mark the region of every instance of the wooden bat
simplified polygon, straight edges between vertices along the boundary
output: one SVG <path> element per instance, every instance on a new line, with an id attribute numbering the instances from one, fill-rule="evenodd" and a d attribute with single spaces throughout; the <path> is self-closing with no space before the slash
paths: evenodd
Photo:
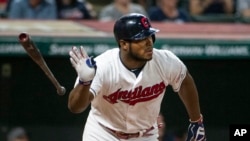
<path id="1" fill-rule="evenodd" d="M 62 86 L 60 84 L 54 76 L 53 74 L 47 65 L 42 55 L 39 50 L 33 42 L 29 35 L 30 34 L 24 33 L 20 33 L 19 37 L 19 41 L 22 46 L 26 51 L 27 53 L 32 59 L 35 63 L 39 65 L 39 66 L 50 80 L 56 88 L 58 96 L 59 95 L 64 95 L 66 91 L 66 89 Z"/>

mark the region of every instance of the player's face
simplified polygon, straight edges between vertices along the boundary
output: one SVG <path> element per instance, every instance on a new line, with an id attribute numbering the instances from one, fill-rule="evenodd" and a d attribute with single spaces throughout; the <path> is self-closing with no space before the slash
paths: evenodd
<path id="1" fill-rule="evenodd" d="M 153 51 L 153 40 L 151 36 L 147 38 L 142 40 L 134 41 L 131 42 L 129 47 L 128 54 L 130 57 L 138 61 L 148 61 L 152 59 Z"/>

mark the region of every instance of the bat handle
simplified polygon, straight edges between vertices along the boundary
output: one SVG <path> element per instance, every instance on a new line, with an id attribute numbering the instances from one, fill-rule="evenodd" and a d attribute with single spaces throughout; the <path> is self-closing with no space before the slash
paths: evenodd
<path id="1" fill-rule="evenodd" d="M 61 86 L 59 82 L 55 78 L 53 74 L 45 62 L 44 65 L 38 65 L 40 66 L 42 70 L 44 70 L 45 73 L 54 85 L 56 88 L 58 96 L 59 95 L 64 95 L 66 91 L 65 87 Z"/>
<path id="2" fill-rule="evenodd" d="M 66 91 L 66 89 L 62 86 L 61 86 L 57 88 L 57 94 L 60 95 L 64 95 Z"/>

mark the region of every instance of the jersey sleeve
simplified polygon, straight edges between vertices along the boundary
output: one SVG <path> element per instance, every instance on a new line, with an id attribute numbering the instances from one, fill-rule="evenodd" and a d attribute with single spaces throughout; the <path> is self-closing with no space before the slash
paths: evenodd
<path id="1" fill-rule="evenodd" d="M 101 70 L 97 68 L 96 73 L 96 74 L 93 80 L 90 88 L 90 92 L 95 96 L 99 95 L 98 94 L 102 88 L 103 84 L 103 77 L 101 77 L 102 75 L 101 74 Z"/>
<path id="2" fill-rule="evenodd" d="M 109 90 L 110 82 L 109 75 L 110 77 L 110 64 L 114 64 L 109 62 L 111 61 L 109 60 L 113 60 L 113 54 L 118 54 L 119 49 L 108 50 L 103 53 L 95 58 L 96 63 L 97 67 L 95 76 L 90 87 L 90 92 L 94 94 L 94 96 L 105 94 Z"/>
<path id="3" fill-rule="evenodd" d="M 171 52 L 169 52 L 169 59 L 171 60 L 170 63 L 170 81 L 169 79 L 170 84 L 175 92 L 178 92 L 182 83 L 182 82 L 186 76 L 187 70 L 187 69 L 183 62 L 175 55 Z"/>

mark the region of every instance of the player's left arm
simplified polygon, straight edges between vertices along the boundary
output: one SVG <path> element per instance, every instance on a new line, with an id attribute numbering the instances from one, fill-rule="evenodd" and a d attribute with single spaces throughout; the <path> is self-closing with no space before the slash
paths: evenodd
<path id="1" fill-rule="evenodd" d="M 186 77 L 184 79 L 180 87 L 179 94 L 180 99 L 181 99 L 185 106 L 191 120 L 194 121 L 195 121 L 200 118 L 200 110 L 198 94 L 196 86 L 192 77 L 188 71 L 187 72 Z"/>
<path id="2" fill-rule="evenodd" d="M 172 87 L 175 92 L 178 92 L 179 96 L 183 103 L 187 111 L 190 118 L 190 124 L 188 128 L 188 136 L 186 140 L 187 141 L 205 141 L 205 133 L 203 123 L 203 118 L 201 114 L 197 89 L 194 81 L 187 68 L 184 64 L 176 55 L 169 51 L 165 51 L 164 53 L 166 54 L 168 60 L 168 64 L 162 67 L 167 66 L 169 67 L 164 69 L 168 69 L 170 73 L 170 74 L 166 75 L 169 81 L 168 80 L 169 83 Z"/>
<path id="3" fill-rule="evenodd" d="M 206 140 L 205 136 L 205 132 L 203 122 L 203 118 L 201 114 L 200 109 L 198 93 L 195 83 L 192 77 L 188 71 L 187 72 L 186 76 L 184 79 L 180 87 L 179 94 L 180 99 L 181 99 L 184 104 L 190 118 L 190 124 L 188 130 L 188 136 L 186 140 L 187 141 L 204 141 Z"/>

